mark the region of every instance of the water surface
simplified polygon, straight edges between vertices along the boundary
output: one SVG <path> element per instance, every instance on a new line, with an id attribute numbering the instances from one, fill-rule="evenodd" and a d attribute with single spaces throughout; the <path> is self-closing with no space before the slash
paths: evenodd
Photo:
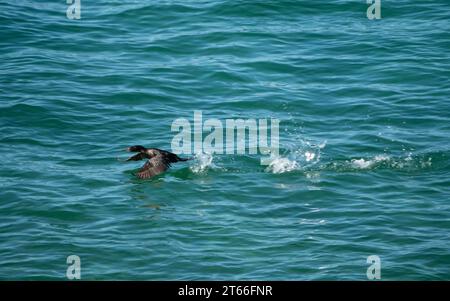
<path id="1" fill-rule="evenodd" d="M 65 1 L 4 1 L 0 5 L 0 154 L 0 279 L 66 279 L 66 257 L 76 253 L 81 259 L 82 279 L 132 279 L 163 280 L 232 279 L 317 280 L 366 279 L 367 255 L 378 255 L 382 260 L 382 279 L 450 279 L 449 233 L 450 229 L 450 81 L 449 1 L 382 1 L 382 19 L 371 21 L 366 18 L 367 1 L 94 1 L 82 1 L 81 20 L 67 20 Z M 203 156 L 189 164 L 177 164 L 170 172 L 153 180 L 138 180 L 133 174 L 141 163 L 125 163 L 118 160 L 126 157 L 122 150 L 129 145 L 142 144 L 171 150 L 171 123 L 178 118 L 192 119 L 194 110 L 202 110 L 205 118 L 279 118 L 280 122 L 281 155 L 269 168 L 259 165 L 259 155 L 214 155 L 211 162 Z"/>

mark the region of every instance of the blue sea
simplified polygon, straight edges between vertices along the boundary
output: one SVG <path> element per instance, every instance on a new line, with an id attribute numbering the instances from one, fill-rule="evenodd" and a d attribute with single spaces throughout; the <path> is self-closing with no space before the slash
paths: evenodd
<path id="1" fill-rule="evenodd" d="M 381 19 L 368 20 L 366 0 L 335 0 L 325 1 L 277 0 L 93 1 L 81 0 L 79 20 L 65 1 L 1 0 L 0 11 L 0 280 L 66 280 L 71 263 L 66 260 L 71 254 L 79 257 L 82 280 L 368 280 L 369 256 L 377 256 L 381 280 L 450 280 L 450 2 L 446 0 L 413 0 L 381 1 Z M 172 123 L 181 117 L 193 123 L 194 111 L 201 111 L 204 119 L 256 119 L 279 120 L 279 156 L 273 156 L 268 166 L 260 165 L 261 154 L 192 154 L 193 160 L 174 164 L 166 173 L 144 181 L 134 175 L 144 162 L 127 162 L 125 148 L 137 144 L 172 151 Z"/>

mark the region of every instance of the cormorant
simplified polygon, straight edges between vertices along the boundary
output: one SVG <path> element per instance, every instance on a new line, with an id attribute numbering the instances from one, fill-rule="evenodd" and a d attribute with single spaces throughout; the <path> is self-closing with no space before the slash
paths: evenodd
<path id="1" fill-rule="evenodd" d="M 146 148 L 140 145 L 136 145 L 127 148 L 126 150 L 130 152 L 137 152 L 137 154 L 127 159 L 126 161 L 136 161 L 145 159 L 149 159 L 141 168 L 136 175 L 140 178 L 143 179 L 151 178 L 164 172 L 171 166 L 171 163 L 175 163 L 181 161 L 186 161 L 192 158 L 179 158 L 176 154 L 163 150 L 155 148 Z"/>

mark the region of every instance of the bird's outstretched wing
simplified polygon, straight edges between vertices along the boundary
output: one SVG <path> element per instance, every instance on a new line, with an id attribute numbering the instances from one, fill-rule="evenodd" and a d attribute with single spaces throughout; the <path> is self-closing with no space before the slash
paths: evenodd
<path id="1" fill-rule="evenodd" d="M 139 153 L 137 154 L 132 156 L 125 161 L 137 161 L 142 160 L 148 157 L 146 155 L 145 153 Z"/>
<path id="2" fill-rule="evenodd" d="M 164 172 L 170 167 L 170 163 L 165 160 L 163 156 L 159 155 L 154 157 L 147 161 L 137 174 L 138 178 L 145 179 L 150 178 L 160 174 Z"/>

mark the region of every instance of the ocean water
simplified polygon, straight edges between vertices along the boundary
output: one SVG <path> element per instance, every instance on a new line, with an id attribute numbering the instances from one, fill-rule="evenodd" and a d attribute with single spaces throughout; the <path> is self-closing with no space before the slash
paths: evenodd
<path id="1" fill-rule="evenodd" d="M 268 1 L 143 1 L 81 1 L 81 19 L 67 19 L 67 1 L 2 1 L 0 8 L 0 279 L 66 279 L 67 257 L 76 254 L 81 260 L 81 279 L 192 280 L 367 280 L 367 256 L 376 255 L 381 259 L 381 280 L 450 280 L 450 3 L 446 1 L 381 1 L 381 20 L 368 20 L 366 0 L 295 1 L 291 0 Z M 124 148 L 136 144 L 171 150 L 171 123 L 178 118 L 193 120 L 194 110 L 203 111 L 203 118 L 276 118 L 280 120 L 280 156 L 272 158 L 270 166 L 260 166 L 260 155 L 198 155 L 192 162 L 175 164 L 170 171 L 152 180 L 138 180 L 134 174 L 143 162 L 126 162 Z"/>

